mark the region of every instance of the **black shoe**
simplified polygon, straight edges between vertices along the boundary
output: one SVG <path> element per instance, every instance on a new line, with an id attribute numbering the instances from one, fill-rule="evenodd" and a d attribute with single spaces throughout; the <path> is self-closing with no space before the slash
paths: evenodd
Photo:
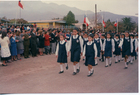
<path id="1" fill-rule="evenodd" d="M 91 72 L 89 75 L 86 76 L 89 77 L 91 76 Z"/>
<path id="2" fill-rule="evenodd" d="M 94 69 L 91 73 L 91 76 L 94 72 Z"/>
<path id="3" fill-rule="evenodd" d="M 128 65 L 129 63 L 130 62 L 125 63 Z"/>
<path id="4" fill-rule="evenodd" d="M 83 61 L 85 60 L 84 58 Z"/>
<path id="5" fill-rule="evenodd" d="M 120 60 L 117 61 L 120 62 Z"/>
<path id="6" fill-rule="evenodd" d="M 100 61 L 103 62 L 104 62 L 104 60 Z"/>
<path id="7" fill-rule="evenodd" d="M 78 73 L 74 72 L 73 71 L 73 75 L 76 75 Z"/>
<path id="8" fill-rule="evenodd" d="M 128 69 L 128 67 L 123 68 L 126 69 Z"/>
<path id="9" fill-rule="evenodd" d="M 66 70 L 68 70 L 68 64 L 66 67 Z"/>
<path id="10" fill-rule="evenodd" d="M 80 71 L 80 66 L 78 70 L 77 68 L 77 73 L 81 72 Z"/>
<path id="11" fill-rule="evenodd" d="M 123 59 L 120 60 L 123 61 Z"/>
<path id="12" fill-rule="evenodd" d="M 6 65 L 2 64 L 2 66 L 7 66 L 7 63 Z"/>
<path id="13" fill-rule="evenodd" d="M 113 65 L 111 64 L 113 63 L 109 64 L 109 66 Z"/>
<path id="14" fill-rule="evenodd" d="M 129 64 L 134 64 L 132 62 Z"/>
<path id="15" fill-rule="evenodd" d="M 101 59 L 98 60 L 101 61 Z"/>
<path id="16" fill-rule="evenodd" d="M 64 71 L 60 71 L 59 74 L 64 73 Z"/>
<path id="17" fill-rule="evenodd" d="M 107 66 L 109 65 L 105 66 L 105 67 L 109 67 Z"/>
<path id="18" fill-rule="evenodd" d="M 114 62 L 117 63 L 119 62 Z"/>
<path id="19" fill-rule="evenodd" d="M 95 65 L 95 66 L 99 64 L 98 63 L 96 64 Z"/>

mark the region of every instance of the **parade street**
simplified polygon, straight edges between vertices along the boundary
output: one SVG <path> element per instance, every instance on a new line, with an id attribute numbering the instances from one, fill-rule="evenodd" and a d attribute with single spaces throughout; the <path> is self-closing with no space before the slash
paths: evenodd
<path id="1" fill-rule="evenodd" d="M 124 61 L 115 64 L 114 56 L 112 59 L 112 66 L 106 67 L 105 66 L 105 62 L 102 62 L 98 61 L 98 65 L 93 67 L 94 69 L 94 73 L 91 77 L 87 77 L 88 71 L 87 67 L 84 64 L 84 62 L 81 58 L 80 65 L 80 72 L 76 75 L 72 75 L 73 71 L 73 66 L 71 61 L 70 63 L 70 56 L 68 62 L 69 68 L 67 71 L 64 64 L 64 73 L 60 74 L 58 74 L 60 70 L 60 66 L 57 62 L 57 59 L 54 54 L 52 55 L 47 55 L 35 57 L 31 57 L 28 59 L 24 59 L 22 56 L 22 61 L 19 60 L 11 63 L 7 63 L 8 66 L 4 66 L 4 67 L 0 65 L 0 93 L 138 93 L 138 60 L 134 60 L 133 64 L 128 64 L 128 69 L 124 69 Z"/>

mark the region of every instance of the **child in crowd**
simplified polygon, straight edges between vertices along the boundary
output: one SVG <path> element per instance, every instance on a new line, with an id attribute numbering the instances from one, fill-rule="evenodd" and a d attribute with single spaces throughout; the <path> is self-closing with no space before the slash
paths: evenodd
<path id="1" fill-rule="evenodd" d="M 93 43 L 93 34 L 90 34 L 88 37 L 88 42 L 85 44 L 83 54 L 83 59 L 86 55 L 85 65 L 88 66 L 89 74 L 86 76 L 90 77 L 93 73 L 94 71 L 92 67 L 93 66 L 95 66 L 95 60 L 97 57 L 97 48 L 95 43 Z"/>
<path id="2" fill-rule="evenodd" d="M 115 54 L 115 63 L 121 62 L 120 61 L 120 55 L 121 51 L 120 47 L 118 47 L 120 42 L 120 38 L 119 40 L 120 36 L 118 34 L 114 36 L 116 37 L 114 39 L 115 45 L 115 50 L 113 54 Z"/>
<path id="3" fill-rule="evenodd" d="M 71 62 L 73 62 L 73 64 L 74 70 L 73 75 L 77 75 L 75 74 L 79 73 L 80 69 L 79 63 L 78 63 L 80 60 L 80 54 L 82 54 L 83 50 L 83 38 L 82 40 L 81 36 L 78 35 L 78 31 L 80 31 L 76 28 L 73 29 L 73 34 L 71 40 L 70 38 L 70 43 L 71 57 Z M 76 69 L 77 66 L 77 71 Z"/>
<path id="4" fill-rule="evenodd" d="M 105 34 L 102 34 L 101 37 L 100 41 L 101 40 L 100 42 L 101 46 L 101 53 L 102 57 L 101 55 L 101 61 L 104 62 L 104 57 L 103 50 L 103 46 L 105 39 Z"/>
<path id="5" fill-rule="evenodd" d="M 137 47 L 137 42 L 134 38 L 134 35 L 132 34 L 130 35 L 131 41 L 131 55 L 130 64 L 133 64 L 134 56 L 136 56 L 136 52 L 137 48 L 136 45 Z"/>
<path id="6" fill-rule="evenodd" d="M 110 67 L 112 63 L 111 56 L 112 58 L 112 52 L 116 51 L 115 50 L 114 44 L 114 40 L 112 39 L 111 38 L 111 34 L 109 33 L 107 33 L 107 38 L 104 42 L 103 47 L 104 54 L 106 58 L 106 63 L 105 67 L 108 67 L 108 62 Z"/>
<path id="7" fill-rule="evenodd" d="M 69 49 L 67 43 L 66 41 L 65 43 L 64 37 L 65 39 L 64 35 L 60 35 L 60 42 L 57 44 L 56 53 L 55 52 L 57 59 L 58 57 L 57 62 L 60 63 L 60 69 L 61 69 L 59 73 L 59 74 L 64 73 L 63 66 L 64 62 L 66 66 L 66 69 L 68 69 L 67 58 L 68 55 L 69 57 Z"/>
<path id="8" fill-rule="evenodd" d="M 100 57 L 101 45 L 101 41 L 98 34 L 96 32 L 94 38 L 94 43 L 96 44 L 97 48 L 97 57 L 101 58 Z M 95 59 L 95 65 L 98 65 L 97 59 Z"/>
<path id="9" fill-rule="evenodd" d="M 125 34 L 125 38 L 121 40 L 120 45 L 119 43 L 119 47 L 122 47 L 122 57 L 126 58 L 125 59 L 125 68 L 123 69 L 127 69 L 128 67 L 128 57 L 130 56 L 131 50 L 131 46 L 130 41 L 131 43 L 129 36 L 129 32 L 126 31 Z"/>
<path id="10" fill-rule="evenodd" d="M 88 41 L 88 33 L 86 31 L 83 36 L 83 49 L 84 47 Z M 85 60 L 83 57 L 83 62 Z"/>

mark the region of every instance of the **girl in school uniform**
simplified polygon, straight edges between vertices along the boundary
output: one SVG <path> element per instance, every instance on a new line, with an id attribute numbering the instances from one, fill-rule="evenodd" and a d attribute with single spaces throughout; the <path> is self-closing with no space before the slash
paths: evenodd
<path id="1" fill-rule="evenodd" d="M 63 34 L 61 34 L 60 37 L 60 42 L 57 44 L 56 53 L 55 52 L 57 59 L 58 57 L 57 62 L 60 63 L 60 69 L 61 69 L 59 73 L 59 74 L 64 73 L 63 65 L 65 62 L 66 68 L 67 69 L 68 69 L 67 58 L 67 57 L 69 54 L 68 50 L 69 52 L 67 42 L 65 42 L 64 38 L 65 38 Z"/>
<path id="2" fill-rule="evenodd" d="M 71 62 L 73 62 L 73 66 L 74 70 L 73 75 L 77 75 L 75 74 L 79 73 L 80 69 L 79 63 L 78 63 L 80 60 L 80 53 L 82 56 L 83 48 L 83 41 L 82 37 L 78 35 L 78 31 L 79 29 L 78 28 L 74 28 L 73 30 L 73 34 L 70 40 L 70 44 L 71 56 Z"/>
<path id="3" fill-rule="evenodd" d="M 131 41 L 131 55 L 130 64 L 133 64 L 134 56 L 136 56 L 137 46 L 136 48 L 137 43 L 135 39 L 134 40 L 134 35 L 132 34 L 130 35 Z"/>
<path id="4" fill-rule="evenodd" d="M 129 31 L 128 33 L 126 30 L 124 39 L 122 39 L 119 45 L 119 47 L 122 47 L 122 57 L 126 58 L 125 59 L 125 68 L 123 69 L 127 69 L 128 67 L 128 57 L 130 56 L 131 52 L 131 46 L 130 41 L 131 43 L 129 36 Z"/>
<path id="5" fill-rule="evenodd" d="M 91 34 L 88 36 L 88 40 L 87 44 L 85 44 L 83 53 L 83 57 L 84 59 L 86 55 L 85 65 L 88 66 L 88 70 L 89 72 L 87 76 L 88 77 L 90 77 L 93 73 L 94 71 L 92 66 L 95 66 L 95 60 L 97 57 L 97 49 L 96 45 L 93 41 L 93 34 Z"/>
<path id="6" fill-rule="evenodd" d="M 135 61 L 137 59 L 138 53 L 138 34 L 135 35 L 136 46 L 136 50 Z"/>
<path id="7" fill-rule="evenodd" d="M 101 41 L 98 34 L 96 32 L 94 38 L 94 43 L 96 44 L 97 48 L 97 57 L 101 58 L 100 57 L 101 45 Z M 98 65 L 97 58 L 95 60 L 95 65 Z"/>
<path id="8" fill-rule="evenodd" d="M 84 47 L 88 41 L 88 33 L 86 31 L 83 36 L 83 49 Z M 83 57 L 83 62 L 85 60 Z"/>
<path id="9" fill-rule="evenodd" d="M 119 37 L 120 37 L 117 33 L 117 36 L 116 34 L 114 39 L 115 45 L 115 50 L 113 54 L 115 55 L 115 63 L 121 62 L 120 61 L 120 57 L 119 56 L 121 52 L 121 50 L 119 46 L 118 48 L 120 41 Z"/>
<path id="10" fill-rule="evenodd" d="M 121 34 L 120 42 L 121 41 L 124 39 L 125 35 L 123 34 Z M 122 54 L 122 56 L 121 61 L 125 60 L 124 59 Z M 122 47 L 120 47 L 121 49 L 121 55 L 122 53 Z M 122 44 L 122 46 L 123 46 L 123 45 Z M 120 56 L 119 55 L 119 57 L 120 57 Z"/>
<path id="11" fill-rule="evenodd" d="M 100 42 L 101 46 L 101 61 L 104 62 L 104 57 L 103 50 L 103 46 L 105 39 L 105 34 L 102 34 L 101 37 L 100 41 L 101 40 Z"/>
<path id="12" fill-rule="evenodd" d="M 111 34 L 109 33 L 107 33 L 107 39 L 105 39 L 103 46 L 104 56 L 105 54 L 106 59 L 106 63 L 105 67 L 108 67 L 108 62 L 110 67 L 112 63 L 111 56 L 112 58 L 112 52 L 116 51 L 115 50 L 114 44 L 114 40 L 112 39 L 111 38 Z"/>

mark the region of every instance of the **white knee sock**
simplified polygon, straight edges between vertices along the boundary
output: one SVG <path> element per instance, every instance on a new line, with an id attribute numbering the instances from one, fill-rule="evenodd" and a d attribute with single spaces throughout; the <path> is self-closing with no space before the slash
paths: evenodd
<path id="1" fill-rule="evenodd" d="M 112 62 L 111 58 L 109 58 L 109 64 L 113 63 Z"/>
<path id="2" fill-rule="evenodd" d="M 65 64 L 66 68 L 68 65 L 66 62 Z"/>
<path id="3" fill-rule="evenodd" d="M 76 72 L 76 65 L 73 65 L 74 68 L 74 72 Z"/>
<path id="4" fill-rule="evenodd" d="M 97 57 L 95 60 L 95 64 L 97 64 Z"/>
<path id="5" fill-rule="evenodd" d="M 133 57 L 131 57 L 131 64 L 133 61 Z"/>
<path id="6" fill-rule="evenodd" d="M 118 57 L 117 55 L 115 58 L 117 63 L 118 61 L 117 57 Z"/>
<path id="7" fill-rule="evenodd" d="M 91 72 L 92 71 L 87 72 L 90 74 Z"/>
<path id="8" fill-rule="evenodd" d="M 108 58 L 106 58 L 106 66 L 108 66 Z"/>
<path id="9" fill-rule="evenodd" d="M 125 67 L 127 67 L 126 61 L 125 63 Z"/>
<path id="10" fill-rule="evenodd" d="M 92 67 L 91 72 L 93 72 L 93 68 Z"/>
<path id="11" fill-rule="evenodd" d="M 118 60 L 120 60 L 120 54 L 118 57 Z"/>
<path id="12" fill-rule="evenodd" d="M 76 64 L 77 69 L 79 69 L 79 63 Z"/>
<path id="13" fill-rule="evenodd" d="M 63 71 L 63 65 L 61 63 L 60 66 L 61 71 Z"/>

